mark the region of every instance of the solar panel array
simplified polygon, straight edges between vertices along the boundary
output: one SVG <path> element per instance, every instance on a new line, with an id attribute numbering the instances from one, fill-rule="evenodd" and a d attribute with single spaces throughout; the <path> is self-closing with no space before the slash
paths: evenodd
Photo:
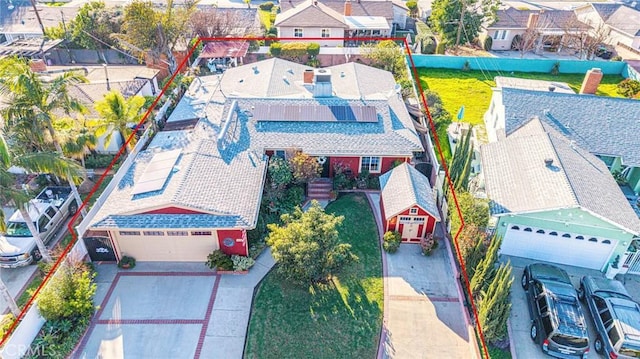
<path id="1" fill-rule="evenodd" d="M 375 106 L 361 105 L 287 105 L 265 104 L 256 104 L 252 112 L 254 117 L 257 121 L 292 121 L 327 122 L 377 122 L 378 120 Z"/>
<path id="2" fill-rule="evenodd" d="M 176 162 L 181 153 L 181 149 L 166 151 L 155 154 L 139 180 L 135 184 L 132 190 L 132 195 L 140 194 L 155 191 L 162 189 Z"/>

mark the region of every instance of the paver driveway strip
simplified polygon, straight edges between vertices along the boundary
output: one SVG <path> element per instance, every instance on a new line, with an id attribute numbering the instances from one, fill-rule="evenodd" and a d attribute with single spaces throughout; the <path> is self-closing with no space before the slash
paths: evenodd
<path id="1" fill-rule="evenodd" d="M 139 263 L 133 271 L 118 271 L 116 265 L 99 265 L 96 281 L 98 285 L 95 300 L 100 306 L 74 357 L 81 358 L 211 358 L 238 359 L 242 358 L 246 333 L 254 288 L 274 264 L 268 249 L 258 259 L 248 275 L 218 274 L 210 271 L 202 264 Z"/>
<path id="2" fill-rule="evenodd" d="M 383 253 L 385 311 L 383 333 L 377 358 L 477 358 L 477 347 L 469 329 L 449 257 L 448 248 L 441 244 L 429 257 L 422 256 L 420 245 L 410 244 L 402 244 L 397 252 L 393 254 Z M 367 193 L 379 226 L 381 225 L 378 194 Z"/>

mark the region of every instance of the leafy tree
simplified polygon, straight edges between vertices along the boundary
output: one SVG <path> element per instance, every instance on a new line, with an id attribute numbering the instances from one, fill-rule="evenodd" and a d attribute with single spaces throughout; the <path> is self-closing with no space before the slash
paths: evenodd
<path id="1" fill-rule="evenodd" d="M 409 15 L 412 17 L 416 17 L 418 14 L 418 5 L 416 1 L 410 0 L 411 1 L 407 1 L 405 4 L 409 10 Z"/>
<path id="2" fill-rule="evenodd" d="M 331 214 L 326 214 L 317 201 L 312 201 L 311 207 L 304 213 L 299 207 L 291 214 L 282 215 L 283 225 L 271 224 L 267 225 L 270 231 L 266 243 L 271 246 L 273 257 L 278 265 L 277 270 L 289 280 L 300 283 L 314 283 L 325 282 L 345 265 L 358 259 L 351 251 L 351 245 L 340 242 L 339 238 L 338 227 L 342 224 L 344 217 Z"/>
<path id="3" fill-rule="evenodd" d="M 484 199 L 476 198 L 470 192 L 457 192 L 457 198 L 461 213 L 465 223 L 465 226 L 470 225 L 476 226 L 479 230 L 483 230 L 487 226 L 490 216 L 489 214 L 488 201 Z M 449 195 L 448 200 L 451 217 L 451 233 L 456 233 L 461 225 L 461 221 L 455 209 L 453 198 Z"/>
<path id="4" fill-rule="evenodd" d="M 214 37 L 223 37 L 231 35 L 237 37 L 242 37 L 250 34 L 259 29 L 254 29 L 255 25 L 251 18 L 244 15 L 244 11 L 227 11 L 228 9 L 219 10 L 217 7 L 213 9 L 195 11 L 191 16 L 189 26 L 194 34 L 201 38 Z"/>
<path id="5" fill-rule="evenodd" d="M 633 98 L 640 93 L 640 81 L 635 80 L 627 78 L 623 80 L 617 84 L 617 93 L 625 97 L 629 98 Z"/>
<path id="6" fill-rule="evenodd" d="M 451 123 L 452 118 L 450 113 L 444 108 L 442 101 L 438 93 L 434 91 L 429 90 L 425 90 L 424 93 L 428 108 L 431 116 L 437 127 L 442 125 L 446 126 Z"/>
<path id="7" fill-rule="evenodd" d="M 476 267 L 482 258 L 483 258 L 486 251 L 485 239 L 486 237 L 485 233 L 473 224 L 466 224 L 458 238 L 458 247 L 466 269 L 469 278 L 472 278 Z"/>
<path id="8" fill-rule="evenodd" d="M 396 80 L 407 77 L 407 70 L 405 60 L 404 50 L 392 40 L 384 40 L 374 44 L 365 44 L 360 46 L 362 56 L 367 59 L 371 60 L 371 65 L 375 67 L 380 68 L 393 73 Z"/>
<path id="9" fill-rule="evenodd" d="M 106 7 L 104 2 L 100 1 L 92 1 L 83 5 L 79 10 L 75 18 L 70 22 L 69 27 L 72 39 L 72 41 L 86 49 L 102 49 L 115 45 L 115 41 L 110 35 L 121 32 L 122 20 L 122 9 L 119 7 Z M 97 41 L 97 37 L 101 42 Z"/>
<path id="10" fill-rule="evenodd" d="M 50 81 L 45 82 L 35 73 L 31 69 L 25 60 L 14 57 L 7 57 L 0 60 L 0 95 L 5 95 L 7 106 L 0 113 L 4 118 L 8 129 L 6 133 L 15 142 L 11 144 L 27 153 L 34 152 L 49 152 L 52 146 L 58 154 L 63 155 L 63 150 L 57 138 L 53 124 L 56 113 L 62 111 L 67 114 L 84 111 L 84 107 L 69 95 L 68 86 L 78 83 L 88 81 L 83 76 L 73 72 L 67 72 L 54 78 Z M 74 182 L 74 177 L 70 173 L 65 176 L 71 187 L 73 196 L 78 204 L 82 202 Z M 82 208 L 82 216 L 86 215 L 86 209 Z M 34 137 L 37 141 L 29 140 Z"/>
<path id="11" fill-rule="evenodd" d="M 45 320 L 54 320 L 65 319 L 78 320 L 89 317 L 93 314 L 95 307 L 93 303 L 93 299 L 97 286 L 93 281 L 95 274 L 88 270 L 83 263 L 72 264 L 67 260 L 61 266 L 58 275 L 52 277 L 51 282 L 43 288 L 38 297 L 38 309 Z"/>
<path id="12" fill-rule="evenodd" d="M 292 171 L 293 180 L 298 183 L 304 183 L 319 177 L 322 171 L 322 166 L 318 163 L 316 159 L 300 151 L 294 153 L 287 156 L 289 159 L 289 165 Z"/>
<path id="13" fill-rule="evenodd" d="M 486 290 L 482 292 L 480 300 L 478 302 L 478 318 L 486 340 L 493 343 L 505 339 L 507 334 L 507 322 L 511 307 L 511 302 L 509 298 L 510 289 L 513 281 L 512 272 L 510 263 L 503 263 L 497 270 L 493 279 Z"/>
<path id="14" fill-rule="evenodd" d="M 86 168 L 85 163 L 85 156 L 89 153 L 95 153 L 95 149 L 97 144 L 97 139 L 93 132 L 90 128 L 86 126 L 86 122 L 83 116 L 79 114 L 78 118 L 74 119 L 68 117 L 56 119 L 53 124 L 56 132 L 60 139 L 62 146 L 64 156 L 78 160 L 81 162 L 82 166 Z"/>
<path id="15" fill-rule="evenodd" d="M 442 40 L 449 44 L 459 45 L 471 42 L 477 37 L 483 22 L 492 23 L 495 19 L 497 9 L 500 4 L 499 0 L 434 0 L 432 6 L 431 21 L 435 30 L 438 32 Z"/>
<path id="16" fill-rule="evenodd" d="M 489 284 L 494 278 L 496 271 L 495 265 L 502 240 L 500 237 L 493 236 L 484 258 L 481 260 L 475 268 L 473 276 L 470 282 L 471 295 L 477 299 L 480 294 Z"/>
<path id="17" fill-rule="evenodd" d="M 38 230 L 36 229 L 33 219 L 29 216 L 28 205 L 31 195 L 15 188 L 15 178 L 8 171 L 11 166 L 17 166 L 31 172 L 40 173 L 52 173 L 56 175 L 77 174 L 81 171 L 76 162 L 61 157 L 61 155 L 55 152 L 42 152 L 21 154 L 17 155 L 11 152 L 10 147 L 1 133 L 0 135 L 0 199 L 3 203 L 12 202 L 14 203 L 25 220 L 26 224 L 36 243 L 37 249 L 37 253 L 33 253 L 40 256 L 46 262 L 50 262 L 51 258 Z M 4 212 L 0 209 L 1 214 L 4 218 Z"/>
<path id="18" fill-rule="evenodd" d="M 125 6 L 122 33 L 114 35 L 122 45 L 141 55 L 150 50 L 153 57 L 157 58 L 166 57 L 170 73 L 176 72 L 177 64 L 172 51 L 179 40 L 183 39 L 188 32 L 189 21 L 196 10 L 197 1 L 187 0 L 183 6 L 175 7 L 172 0 L 168 1 L 164 10 L 155 7 L 151 1 L 135 0 Z"/>
<path id="19" fill-rule="evenodd" d="M 130 126 L 132 124 L 138 125 L 142 115 L 141 110 L 146 100 L 141 96 L 136 95 L 127 99 L 118 91 L 112 90 L 104 96 L 103 100 L 98 101 L 94 104 L 94 108 L 103 119 L 90 121 L 91 126 L 95 128 L 95 136 L 99 137 L 106 134 L 105 141 L 105 146 L 108 146 L 112 138 L 113 133 L 117 131 L 125 141 L 133 131 Z M 131 141 L 129 147 L 135 142 Z M 128 152 L 131 149 L 127 148 Z"/>
<path id="20" fill-rule="evenodd" d="M 269 160 L 268 174 L 272 184 L 273 184 L 277 187 L 283 187 L 287 185 L 292 182 L 293 178 L 292 172 L 289 163 L 285 160 L 281 158 L 276 156 L 272 156 Z"/>

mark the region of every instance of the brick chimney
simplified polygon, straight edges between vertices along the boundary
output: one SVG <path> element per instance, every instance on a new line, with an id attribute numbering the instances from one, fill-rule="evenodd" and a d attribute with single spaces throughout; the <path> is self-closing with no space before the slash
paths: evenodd
<path id="1" fill-rule="evenodd" d="M 306 84 L 311 84 L 313 83 L 314 75 L 314 70 L 312 69 L 308 69 L 304 71 L 303 76 L 303 83 Z"/>
<path id="2" fill-rule="evenodd" d="M 346 0 L 344 4 L 344 16 L 351 16 L 352 12 L 352 5 L 350 0 Z"/>
<path id="3" fill-rule="evenodd" d="M 528 19 L 527 23 L 527 27 L 528 29 L 532 29 L 536 27 L 539 19 L 540 14 L 538 13 L 530 13 Z"/>
<path id="4" fill-rule="evenodd" d="M 584 79 L 579 94 L 595 94 L 600 83 L 603 77 L 603 74 L 600 68 L 591 68 L 586 74 Z"/>

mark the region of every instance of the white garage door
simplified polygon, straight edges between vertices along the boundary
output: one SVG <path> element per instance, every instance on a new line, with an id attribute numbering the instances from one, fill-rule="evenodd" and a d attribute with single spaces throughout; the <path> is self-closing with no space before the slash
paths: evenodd
<path id="1" fill-rule="evenodd" d="M 569 265 L 601 270 L 615 248 L 617 241 L 612 239 L 599 238 L 571 233 L 560 232 L 508 224 L 509 228 L 506 232 L 501 248 L 501 254 L 509 255 Z"/>
<path id="2" fill-rule="evenodd" d="M 218 248 L 218 241 L 215 233 L 207 232 L 203 235 L 193 235 L 192 232 L 177 232 L 149 231 L 147 232 L 140 232 L 140 235 L 129 235 L 136 232 L 120 232 L 117 240 L 120 255 L 128 255 L 133 257 L 138 261 L 180 261 L 189 262 L 193 261 L 202 262 L 206 261 L 207 255 Z"/>

